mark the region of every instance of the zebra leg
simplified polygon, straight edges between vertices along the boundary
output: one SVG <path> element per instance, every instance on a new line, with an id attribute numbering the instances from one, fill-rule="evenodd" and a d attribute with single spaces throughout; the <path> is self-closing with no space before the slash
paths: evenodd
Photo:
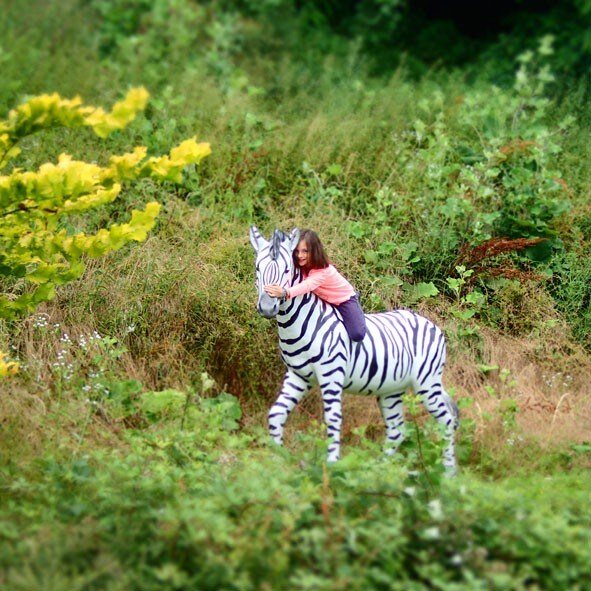
<path id="1" fill-rule="evenodd" d="M 447 473 L 451 475 L 457 474 L 457 463 L 455 453 L 455 432 L 459 424 L 459 414 L 457 406 L 453 400 L 445 390 L 440 382 L 433 384 L 428 388 L 418 392 L 426 409 L 437 422 L 445 426 L 445 431 L 444 436 L 446 443 L 443 453 L 443 464 Z"/>
<path id="2" fill-rule="evenodd" d="M 332 463 L 337 461 L 340 456 L 340 443 L 342 420 L 342 385 L 334 382 L 320 385 L 324 409 L 324 419 L 329 439 L 329 443 L 327 453 L 327 462 Z"/>
<path id="3" fill-rule="evenodd" d="M 292 373 L 288 370 L 286 373 L 280 394 L 270 410 L 268 416 L 269 431 L 271 436 L 276 443 L 282 446 L 283 442 L 284 427 L 290 413 L 296 405 L 310 389 L 310 384 L 305 380 L 296 374 Z"/>
<path id="4" fill-rule="evenodd" d="M 386 427 L 386 432 L 384 452 L 388 455 L 392 455 L 395 453 L 405 437 L 404 428 L 404 424 L 403 403 L 402 398 L 404 391 L 397 393 L 380 395 L 378 398 L 379 407 Z"/>

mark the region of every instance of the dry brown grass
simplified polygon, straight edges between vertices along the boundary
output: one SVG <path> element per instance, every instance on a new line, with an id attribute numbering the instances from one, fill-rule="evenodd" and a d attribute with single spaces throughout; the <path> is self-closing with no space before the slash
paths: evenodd
<path id="1" fill-rule="evenodd" d="M 591 441 L 591 400 L 588 376 L 591 369 L 591 362 L 586 354 L 570 345 L 569 356 L 558 355 L 558 349 L 567 345 L 552 341 L 549 334 L 546 339 L 511 338 L 492 333 L 485 333 L 483 339 L 487 365 L 499 367 L 485 374 L 469 359 L 455 359 L 448 367 L 447 382 L 455 386 L 457 398 L 470 397 L 475 401 L 473 407 L 466 411 L 475 420 L 482 437 L 487 437 L 487 431 L 496 428 L 486 417 L 500 417 L 505 402 L 515 401 L 517 411 L 515 415 L 522 436 L 529 439 L 535 439 L 542 444 Z"/>
<path id="2" fill-rule="evenodd" d="M 113 419 L 109 414 L 89 404 L 87 400 L 68 397 L 60 398 L 54 393 L 39 386 L 24 385 L 16 380 L 4 380 L 0 385 L 0 460 L 3 464 L 33 461 L 48 453 L 56 457 L 62 456 L 69 457 L 74 453 L 83 453 L 87 450 L 113 446 L 120 447 L 126 443 L 120 437 L 123 427 L 122 423 Z"/>

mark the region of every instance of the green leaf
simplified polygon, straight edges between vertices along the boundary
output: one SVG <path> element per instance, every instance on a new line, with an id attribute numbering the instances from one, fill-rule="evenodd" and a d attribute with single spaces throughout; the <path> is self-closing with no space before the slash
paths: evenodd
<path id="1" fill-rule="evenodd" d="M 5 276 L 11 276 L 16 278 L 25 277 L 27 269 L 25 265 L 16 265 L 12 267 L 4 264 L 0 264 L 0 275 Z"/>
<path id="2" fill-rule="evenodd" d="M 477 365 L 477 367 L 480 371 L 486 374 L 499 369 L 499 365 L 488 365 L 481 364 Z"/>
<path id="3" fill-rule="evenodd" d="M 531 260 L 538 262 L 546 261 L 550 259 L 553 253 L 553 242 L 550 240 L 545 240 L 530 248 L 526 249 L 525 253 L 527 257 Z"/>
<path id="4" fill-rule="evenodd" d="M 405 292 L 411 301 L 416 301 L 427 298 L 437 296 L 439 293 L 439 291 L 432 282 L 426 283 L 422 282 L 414 285 L 408 283 L 404 283 L 402 287 Z"/>
<path id="5" fill-rule="evenodd" d="M 386 287 L 399 287 L 403 285 L 404 283 L 401 279 L 395 276 L 381 276 L 377 279 L 379 279 L 380 283 Z"/>
<path id="6" fill-rule="evenodd" d="M 326 173 L 333 176 L 337 176 L 342 174 L 343 170 L 342 166 L 338 164 L 332 164 L 326 169 Z"/>
<path id="7" fill-rule="evenodd" d="M 174 389 L 166 389 L 168 390 L 146 392 L 140 396 L 138 405 L 142 411 L 148 414 L 155 415 L 167 414 L 173 411 L 178 411 L 183 408 L 186 403 L 187 395 Z"/>

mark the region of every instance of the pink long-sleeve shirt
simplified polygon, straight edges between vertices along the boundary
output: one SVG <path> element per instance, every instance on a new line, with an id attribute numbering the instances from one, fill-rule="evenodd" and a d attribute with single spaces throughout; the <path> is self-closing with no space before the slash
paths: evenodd
<path id="1" fill-rule="evenodd" d="M 288 298 L 296 297 L 311 292 L 329 303 L 336 305 L 340 304 L 348 300 L 356 293 L 353 287 L 337 270 L 332 264 L 327 267 L 320 269 L 312 269 L 302 282 L 287 289 Z"/>

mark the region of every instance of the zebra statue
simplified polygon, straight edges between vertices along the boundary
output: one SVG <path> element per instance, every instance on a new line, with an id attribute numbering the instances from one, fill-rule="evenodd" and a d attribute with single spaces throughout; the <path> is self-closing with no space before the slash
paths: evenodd
<path id="1" fill-rule="evenodd" d="M 338 312 L 334 307 L 311 293 L 288 300 L 271 297 L 263 290 L 264 284 L 277 283 L 285 287 L 301 282 L 301 273 L 294 265 L 292 254 L 299 242 L 299 232 L 296 228 L 288 235 L 276 229 L 268 242 L 255 226 L 250 229 L 250 241 L 256 253 L 257 312 L 266 318 L 277 317 L 280 352 L 286 371 L 281 391 L 268 416 L 270 434 L 276 443 L 282 445 L 284 426 L 291 411 L 312 387 L 318 383 L 323 398 L 324 418 L 329 438 L 327 461 L 333 462 L 339 459 L 343 391 L 365 395 L 376 395 L 386 427 L 386 454 L 394 454 L 404 437 L 403 395 L 410 386 L 437 422 L 445 426 L 446 446 L 443 453 L 443 463 L 447 473 L 454 474 L 457 469 L 454 440 L 459 418 L 457 406 L 441 385 L 446 355 L 446 344 L 441 330 L 428 319 L 409 311 L 399 310 L 366 315 L 367 333 L 363 340 L 357 343 L 350 340 Z"/>

